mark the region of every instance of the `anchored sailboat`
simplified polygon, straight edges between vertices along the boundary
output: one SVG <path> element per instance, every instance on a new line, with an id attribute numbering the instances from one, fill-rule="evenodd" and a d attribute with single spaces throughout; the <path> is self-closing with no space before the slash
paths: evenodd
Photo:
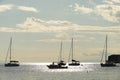
<path id="1" fill-rule="evenodd" d="M 73 37 L 72 39 L 71 46 L 70 51 L 71 49 L 69 56 L 69 61 L 71 56 L 71 63 L 70 61 L 69 66 L 79 66 L 80 65 L 80 61 L 78 61 L 74 59 L 73 58 Z"/>
<path id="2" fill-rule="evenodd" d="M 58 60 L 58 62 L 57 63 L 53 62 L 52 64 L 46 66 L 50 69 L 67 69 L 69 67 L 65 66 L 66 64 L 62 59 L 62 43 L 61 41 L 60 54 Z"/>
<path id="3" fill-rule="evenodd" d="M 10 44 L 8 49 L 6 58 L 5 63 L 5 67 L 15 67 L 19 66 L 19 61 L 13 60 L 12 61 L 11 52 L 12 41 L 12 37 L 11 36 L 10 43 Z M 9 62 L 7 63 L 6 64 L 7 60 L 9 54 Z"/>
<path id="4" fill-rule="evenodd" d="M 107 52 L 107 40 L 108 36 L 106 34 L 105 46 L 105 50 L 103 50 L 103 54 L 101 60 L 101 67 L 112 67 L 116 66 L 116 64 L 110 61 L 108 61 L 107 57 L 108 59 Z M 105 56 L 105 63 L 102 63 L 103 57 L 104 54 Z"/>

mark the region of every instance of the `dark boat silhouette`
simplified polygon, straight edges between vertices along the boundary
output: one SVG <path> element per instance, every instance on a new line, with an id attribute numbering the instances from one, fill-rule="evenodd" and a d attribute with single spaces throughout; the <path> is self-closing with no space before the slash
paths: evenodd
<path id="1" fill-rule="evenodd" d="M 51 64 L 46 66 L 50 69 L 67 69 L 68 67 L 64 65 L 66 65 L 65 61 L 62 60 L 62 43 L 61 41 L 60 54 L 58 60 L 58 62 L 54 62 Z"/>
<path id="2" fill-rule="evenodd" d="M 111 62 L 107 61 L 109 62 L 106 61 L 105 63 L 101 63 L 101 67 L 115 67 L 117 65 L 115 63 Z"/>
<path id="3" fill-rule="evenodd" d="M 108 61 L 107 57 L 108 59 L 107 52 L 107 40 L 108 36 L 106 34 L 105 46 L 104 45 L 105 50 L 103 50 L 103 52 L 101 60 L 101 65 L 100 63 L 101 67 L 115 67 L 117 65 L 113 62 L 112 61 Z M 102 63 L 103 57 L 104 54 L 105 56 L 105 63 Z"/>
<path id="4" fill-rule="evenodd" d="M 72 58 L 72 62 L 68 64 L 70 65 L 68 66 L 79 66 L 80 65 L 80 61 L 74 60 Z"/>
<path id="5" fill-rule="evenodd" d="M 19 61 L 15 61 L 11 60 L 10 62 L 5 64 L 5 67 L 12 67 L 19 66 Z"/>
<path id="6" fill-rule="evenodd" d="M 50 69 L 67 69 L 68 67 L 63 64 L 63 65 L 59 62 L 54 63 L 54 62 L 51 64 L 46 66 Z"/>
<path id="7" fill-rule="evenodd" d="M 69 62 L 69 66 L 79 66 L 80 65 L 80 61 L 78 61 L 74 59 L 73 58 L 73 37 L 72 39 L 71 46 L 70 51 L 71 49 L 69 56 L 69 61 L 71 56 L 71 62 Z"/>
<path id="8" fill-rule="evenodd" d="M 8 67 L 15 67 L 19 66 L 19 61 L 13 60 L 11 58 L 11 50 L 12 42 L 12 38 L 11 36 L 10 43 L 10 44 L 8 49 L 6 58 L 5 63 L 5 65 L 3 66 Z M 9 54 L 9 62 L 7 64 L 7 60 Z"/>

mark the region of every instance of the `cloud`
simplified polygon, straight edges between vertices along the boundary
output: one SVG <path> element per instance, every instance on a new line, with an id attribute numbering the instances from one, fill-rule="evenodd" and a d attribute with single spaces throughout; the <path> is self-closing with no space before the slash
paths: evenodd
<path id="1" fill-rule="evenodd" d="M 56 20 L 52 20 L 46 21 L 32 17 L 30 17 L 26 19 L 26 21 L 20 24 L 17 24 L 17 26 L 18 26 L 23 29 L 24 29 L 29 32 L 59 32 L 64 31 L 69 29 L 68 25 L 69 26 L 72 24 L 68 21 L 64 21 Z"/>
<path id="2" fill-rule="evenodd" d="M 105 0 L 104 2 L 108 3 L 109 4 L 120 3 L 120 0 Z"/>
<path id="3" fill-rule="evenodd" d="M 5 27 L 0 27 L 0 32 L 27 32 L 25 30 L 17 28 L 13 28 Z"/>
<path id="4" fill-rule="evenodd" d="M 5 5 L 0 5 L 0 12 L 4 12 L 8 10 L 11 10 L 13 6 L 12 4 L 3 4 Z"/>
<path id="5" fill-rule="evenodd" d="M 119 26 L 107 27 L 93 26 L 83 26 L 76 24 L 73 23 L 68 21 L 62 20 L 64 21 L 58 20 L 51 20 L 47 21 L 35 18 L 36 17 L 28 17 L 23 23 L 17 24 L 18 27 L 26 31 L 27 32 L 59 32 L 74 31 L 84 31 L 88 32 L 86 31 L 97 32 L 95 31 L 100 32 L 107 32 L 105 31 L 110 32 L 119 32 L 120 28 L 119 30 Z"/>
<path id="6" fill-rule="evenodd" d="M 107 27 L 97 26 L 85 26 L 76 24 L 69 21 L 63 20 L 44 20 L 33 17 L 27 17 L 29 18 L 25 18 L 27 19 L 21 23 L 15 25 L 17 26 L 13 28 L 4 27 L 0 27 L 0 32 L 32 32 L 47 33 L 54 33 L 59 34 L 55 37 L 67 36 L 70 33 L 75 33 L 73 32 L 78 33 L 97 33 L 95 32 L 100 33 L 104 33 L 108 32 L 113 33 L 119 33 L 120 29 L 119 26 L 111 26 Z"/>
<path id="7" fill-rule="evenodd" d="M 47 43 L 45 42 L 49 43 L 60 42 L 62 41 L 65 42 L 71 42 L 71 39 L 66 39 L 62 40 L 61 38 L 55 38 L 51 39 L 47 39 L 35 40 L 38 42 L 44 42 Z M 74 38 L 74 42 L 79 42 L 79 40 L 75 40 Z"/>
<path id="8" fill-rule="evenodd" d="M 18 9 L 24 11 L 34 12 L 38 12 L 38 10 L 37 9 L 33 7 L 23 6 L 18 6 Z"/>
<path id="9" fill-rule="evenodd" d="M 87 14 L 94 12 L 93 11 L 93 9 L 82 6 L 78 5 L 80 4 L 75 3 L 74 10 L 76 12 Z M 72 6 L 71 5 L 71 7 L 72 7 Z"/>
<path id="10" fill-rule="evenodd" d="M 120 3 L 120 0 L 110 0 L 116 3 Z"/>
<path id="11" fill-rule="evenodd" d="M 109 4 L 115 4 L 113 2 L 109 0 L 105 0 L 104 3 Z"/>
<path id="12" fill-rule="evenodd" d="M 100 5 L 96 6 L 96 14 L 101 16 L 106 20 L 112 22 L 119 22 L 120 20 L 120 6 L 116 5 Z"/>
<path id="13" fill-rule="evenodd" d="M 33 7 L 23 6 L 16 6 L 12 4 L 3 4 L 5 5 L 0 5 L 0 12 L 4 12 L 8 10 L 12 10 L 13 7 L 17 7 L 18 10 L 26 11 L 31 12 L 36 12 L 37 14 L 38 10 L 37 9 Z"/>
<path id="14" fill-rule="evenodd" d="M 89 36 L 84 37 L 83 35 L 106 35 L 104 34 L 108 33 L 112 35 L 113 33 L 113 35 L 117 33 L 118 34 L 120 34 L 120 26 L 111 26 L 107 27 L 97 26 L 85 26 L 76 24 L 69 21 L 63 20 L 44 20 L 37 18 L 33 17 L 30 17 L 26 18 L 26 20 L 18 24 L 16 24 L 16 27 L 0 27 L 0 32 L 14 32 L 18 33 L 16 32 L 25 33 L 35 33 L 48 34 L 53 36 L 51 36 L 52 38 L 36 40 L 38 42 L 43 42 L 47 43 L 50 42 L 48 43 L 52 42 L 50 43 L 56 42 L 60 42 L 61 40 L 61 39 L 65 41 L 63 42 L 69 42 L 71 41 L 67 39 L 71 39 L 69 38 L 73 37 L 77 38 L 73 41 L 80 41 L 78 40 L 85 42 L 89 42 L 93 41 L 92 42 L 96 41 L 96 38 L 93 36 L 87 37 Z"/>
<path id="15" fill-rule="evenodd" d="M 114 4 L 115 3 L 120 3 L 120 0 L 110 0 L 112 1 L 107 0 L 106 1 L 105 0 L 103 4 L 100 4 L 93 6 L 95 8 L 90 8 L 83 6 L 80 5 L 76 3 L 73 5 L 68 6 L 74 9 L 72 10 L 76 12 L 78 13 L 89 14 L 95 14 L 100 16 L 105 20 L 111 22 L 116 23 L 120 22 L 120 5 Z"/>
<path id="16" fill-rule="evenodd" d="M 60 42 L 62 40 L 58 39 L 40 39 L 42 40 L 37 40 L 37 42 L 48 42 L 46 43 L 53 42 Z"/>

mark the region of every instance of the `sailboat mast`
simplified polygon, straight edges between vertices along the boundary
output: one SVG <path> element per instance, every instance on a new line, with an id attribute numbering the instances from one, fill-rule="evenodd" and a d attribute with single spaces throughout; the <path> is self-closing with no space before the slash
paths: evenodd
<path id="1" fill-rule="evenodd" d="M 12 42 L 12 38 L 11 36 L 10 43 L 10 62 L 11 60 L 11 50 Z"/>
<path id="2" fill-rule="evenodd" d="M 72 38 L 71 49 L 72 47 L 71 51 L 72 49 L 72 61 L 73 59 L 73 38 Z"/>
<path id="3" fill-rule="evenodd" d="M 62 58 L 62 40 L 61 42 L 60 49 L 60 54 L 59 59 L 61 62 Z"/>
<path id="4" fill-rule="evenodd" d="M 108 36 L 106 34 L 106 46 L 105 57 L 105 61 L 107 61 L 107 38 Z"/>

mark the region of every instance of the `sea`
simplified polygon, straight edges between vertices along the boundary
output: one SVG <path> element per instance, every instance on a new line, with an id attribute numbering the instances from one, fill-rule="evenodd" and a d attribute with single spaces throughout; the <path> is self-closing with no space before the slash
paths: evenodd
<path id="1" fill-rule="evenodd" d="M 120 67 L 118 64 L 117 67 L 101 67 L 99 63 L 81 63 L 81 65 L 79 66 L 68 66 L 68 69 L 47 69 L 49 68 L 45 65 L 49 65 L 51 63 L 23 63 L 18 67 L 4 67 L 4 64 L 0 64 L 0 80 L 120 80 Z"/>

